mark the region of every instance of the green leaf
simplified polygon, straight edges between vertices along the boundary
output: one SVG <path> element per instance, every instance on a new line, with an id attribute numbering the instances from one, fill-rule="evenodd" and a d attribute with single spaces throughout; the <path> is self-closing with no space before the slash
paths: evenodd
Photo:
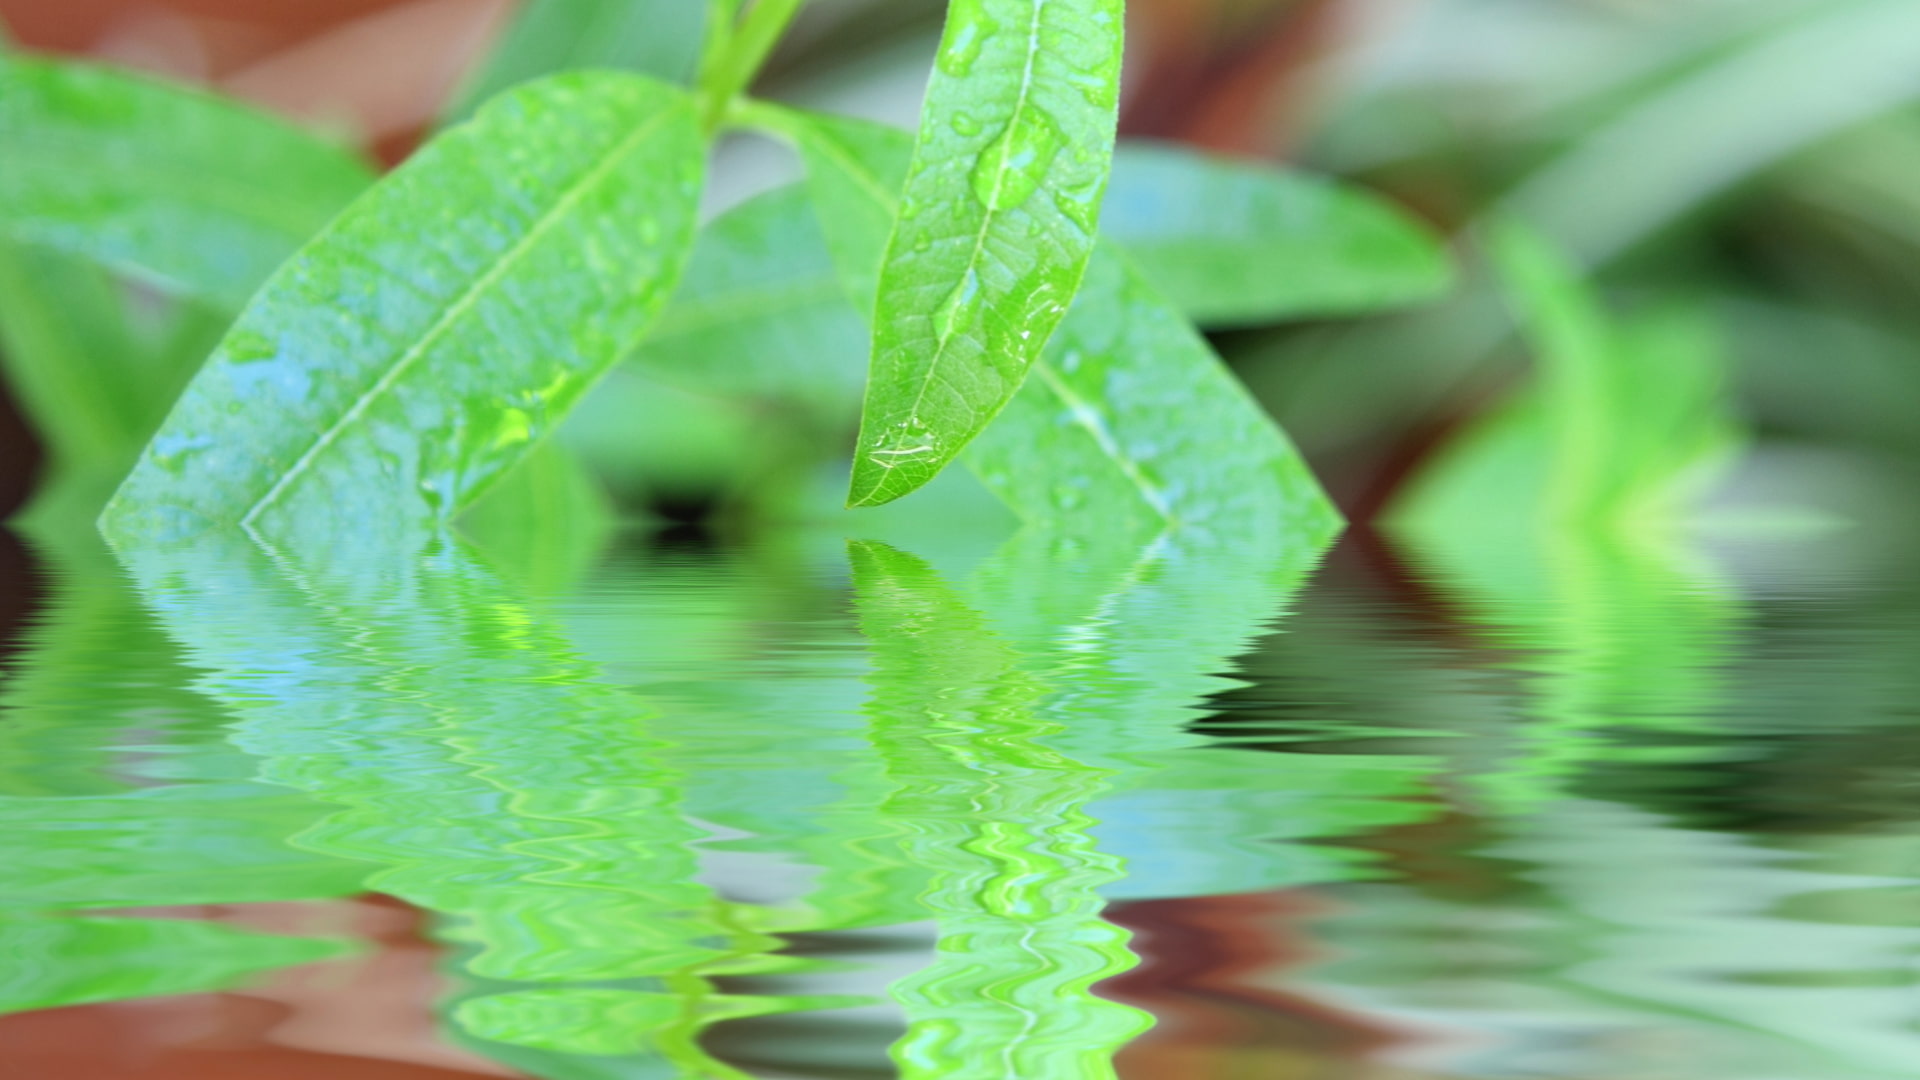
<path id="1" fill-rule="evenodd" d="M 484 101 L 518 84 L 569 69 L 600 68 L 628 70 L 678 84 L 688 80 L 699 57 L 707 20 L 703 5 L 689 0 L 526 0 L 482 66 L 469 77 L 444 114 L 448 123 L 468 119 Z"/>
<path id="2" fill-rule="evenodd" d="M 1008 409 L 975 442 L 965 459 L 1007 505 L 1028 521 L 1076 522 L 1075 529 L 1132 531 L 1192 527 L 1223 538 L 1242 530 L 1275 533 L 1309 545 L 1330 534 L 1340 520 L 1297 452 L 1174 307 L 1155 293 L 1113 243 L 1102 243 L 1093 253 L 1079 299 Z M 905 135 L 883 126 L 754 105 L 744 118 L 796 142 L 808 166 L 810 188 L 845 284 L 857 301 L 870 278 L 858 268 L 873 265 L 905 164 Z"/>
<path id="3" fill-rule="evenodd" d="M 723 213 L 702 230 L 678 291 L 633 361 L 655 378 L 690 390 L 724 397 L 769 399 L 802 406 L 823 424 L 851 423 L 863 376 L 867 329 L 845 296 L 805 190 L 789 187 L 763 194 Z"/>
<path id="4" fill-rule="evenodd" d="M 82 65 L 13 58 L 0 71 L 0 227 L 14 239 L 74 251 L 172 290 L 185 290 L 237 309 L 272 271 L 372 182 L 368 168 L 348 152 L 252 109 L 140 76 Z"/>
<path id="5" fill-rule="evenodd" d="M 1451 266 L 1436 236 L 1397 207 L 1359 189 L 1300 173 L 1225 161 L 1169 145 L 1121 143 L 1102 215 L 1103 235 L 1120 241 L 1155 288 L 1200 324 L 1220 326 L 1257 324 L 1310 316 L 1348 315 L 1437 297 L 1451 282 Z"/>
<path id="6" fill-rule="evenodd" d="M 1535 376 L 1437 454 L 1397 502 L 1391 516 L 1407 529 L 1438 542 L 1440 531 L 1485 538 L 1486 530 L 1511 531 L 1517 521 L 1606 530 L 1661 527 L 1683 510 L 1689 497 L 1744 441 L 1725 401 L 1722 350 L 1715 328 L 1700 309 L 1681 300 L 1626 315 L 1614 315 L 1565 254 L 1533 232 L 1510 226 L 1492 234 L 1492 251 L 1518 319 L 1536 356 Z"/>
<path id="7" fill-rule="evenodd" d="M 1174 306 L 1160 297 L 1115 247 L 1104 243 L 1093 262 L 1080 295 L 1035 372 L 1004 413 L 972 446 L 968 464 L 1021 518 L 1089 532 L 1182 530 L 1223 545 L 1278 539 L 1285 546 L 1316 546 L 1337 530 L 1340 519 L 1299 454 Z"/>
<path id="8" fill-rule="evenodd" d="M 960 0 L 951 6 L 892 240 L 880 273 L 870 374 L 848 505 L 877 505 L 909 493 L 933 478 L 1011 400 L 1076 294 L 1092 248 L 1112 157 L 1122 36 L 1120 0 Z"/>
<path id="9" fill-rule="evenodd" d="M 704 148 L 689 95 L 648 79 L 611 73 L 578 73 L 545 79 L 498 98 L 474 120 L 435 139 L 275 274 L 200 372 L 105 512 L 103 524 L 116 539 L 177 536 L 213 527 L 244 526 L 267 538 L 323 543 L 331 536 L 380 532 L 397 541 L 448 520 L 530 450 L 612 364 L 634 347 L 671 291 L 692 243 Z"/>

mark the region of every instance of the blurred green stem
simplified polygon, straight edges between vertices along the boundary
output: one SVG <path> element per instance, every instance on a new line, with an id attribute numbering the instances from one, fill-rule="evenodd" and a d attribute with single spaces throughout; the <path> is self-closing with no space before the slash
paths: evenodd
<path id="1" fill-rule="evenodd" d="M 734 99 L 746 90 L 806 0 L 756 0 L 745 16 L 736 23 L 732 15 L 739 5 L 735 0 L 713 0 L 709 44 L 698 83 L 703 100 L 703 124 L 709 133 L 718 132 Z"/>

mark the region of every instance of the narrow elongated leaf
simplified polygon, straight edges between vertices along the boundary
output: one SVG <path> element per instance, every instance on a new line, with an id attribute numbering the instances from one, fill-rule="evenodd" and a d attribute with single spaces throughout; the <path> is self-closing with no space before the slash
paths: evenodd
<path id="1" fill-rule="evenodd" d="M 248 526 L 263 536 L 323 542 L 328 535 L 379 530 L 401 539 L 452 516 L 530 449 L 606 369 L 635 345 L 677 279 L 692 238 L 704 149 L 688 95 L 648 79 L 609 72 L 556 76 L 504 95 L 472 121 L 437 138 L 274 275 L 186 392 L 106 512 L 104 524 L 115 537 L 178 535 L 217 526 Z"/>
<path id="2" fill-rule="evenodd" d="M 575 68 L 608 68 L 628 70 L 673 82 L 685 82 L 699 57 L 707 17 L 703 5 L 692 0 L 526 0 L 485 61 L 465 83 L 446 112 L 448 121 L 465 120 L 487 99 L 521 82 Z"/>
<path id="3" fill-rule="evenodd" d="M 1220 362 L 1198 332 L 1110 245 L 1102 244 L 1079 297 L 1032 377 L 997 422 L 972 444 L 967 462 L 1014 511 L 1028 521 L 1052 521 L 1089 532 L 1176 528 L 1223 543 L 1309 547 L 1322 542 L 1337 528 L 1339 517 L 1296 450 Z"/>
<path id="4" fill-rule="evenodd" d="M 1300 173 L 1229 162 L 1168 145 L 1123 143 L 1116 153 L 1114 173 L 1102 214 L 1103 235 L 1120 241 L 1158 291 L 1203 325 L 1250 325 L 1300 317 L 1349 314 L 1431 298 L 1447 287 L 1451 268 L 1437 239 L 1400 209 L 1360 190 Z"/>
<path id="5" fill-rule="evenodd" d="M 957 0 L 951 7 L 893 237 L 880 274 L 871 369 L 849 500 L 851 506 L 877 505 L 905 495 L 932 479 L 1011 399 L 1077 292 L 1093 242 L 1112 159 L 1122 35 L 1120 0 Z"/>
<path id="6" fill-rule="evenodd" d="M 77 252 L 167 288 L 201 295 L 237 309 L 268 274 L 372 182 L 370 170 L 352 154 L 264 114 L 204 94 L 128 73 L 14 57 L 0 68 L 0 225 L 14 239 Z"/>
<path id="7" fill-rule="evenodd" d="M 975 443 L 965 460 L 1026 521 L 1071 521 L 1092 531 L 1199 527 L 1222 539 L 1248 530 L 1309 544 L 1332 532 L 1339 518 L 1298 454 L 1171 303 L 1157 294 L 1114 243 L 1103 241 L 1093 254 L 1080 298 L 1014 401 Z M 883 126 L 770 111 L 753 118 L 799 144 L 809 169 L 809 184 L 847 287 L 858 302 L 863 258 L 870 266 L 905 163 L 905 135 Z"/>

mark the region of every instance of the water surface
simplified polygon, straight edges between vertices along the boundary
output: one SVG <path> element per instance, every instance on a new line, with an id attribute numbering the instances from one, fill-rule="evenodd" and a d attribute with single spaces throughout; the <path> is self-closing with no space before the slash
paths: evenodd
<path id="1" fill-rule="evenodd" d="M 87 537 L 32 544 L 11 588 L 31 601 L 10 629 L 0 708 L 0 1063 L 26 1077 L 520 1077 L 1361 1078 L 1365 1080 L 1845 1080 L 1920 1076 L 1920 809 L 1916 596 L 1884 564 L 1798 542 L 1524 540 L 1503 551 L 1423 549 L 1356 534 L 1332 550 L 1267 554 L 1023 535 L 1001 544 L 852 542 L 822 532 L 733 547 L 693 538 L 620 535 L 602 550 L 490 552 L 452 542 L 409 558 L 287 556 L 242 542 L 112 555 Z"/>

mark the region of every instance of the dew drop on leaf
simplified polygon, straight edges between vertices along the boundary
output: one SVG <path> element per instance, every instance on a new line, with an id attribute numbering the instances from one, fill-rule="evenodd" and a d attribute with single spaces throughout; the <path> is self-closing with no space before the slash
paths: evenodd
<path id="1" fill-rule="evenodd" d="M 987 41 L 998 29 L 998 25 L 986 14 L 982 0 L 957 0 L 950 9 L 948 27 L 937 62 L 941 71 L 956 78 L 968 75 Z"/>
<path id="2" fill-rule="evenodd" d="M 883 468 L 892 469 L 902 461 L 920 457 L 933 453 L 936 448 L 930 429 L 916 415 L 880 432 L 867 452 L 868 459 Z"/>
<path id="3" fill-rule="evenodd" d="M 1051 116 L 1042 110 L 1030 107 L 1015 116 L 1006 129 L 977 159 L 969 180 L 976 197 L 992 211 L 1018 207 L 1037 191 L 1065 142 Z"/>
<path id="4" fill-rule="evenodd" d="M 943 302 L 934 315 L 935 329 L 939 340 L 943 342 L 960 330 L 971 324 L 978 315 L 982 301 L 979 278 L 976 271 L 969 269 L 960 283 Z"/>
<path id="5" fill-rule="evenodd" d="M 980 122 L 971 114 L 963 110 L 954 114 L 950 122 L 953 131 L 957 134 L 963 136 L 971 136 L 979 133 L 981 126 Z"/>

